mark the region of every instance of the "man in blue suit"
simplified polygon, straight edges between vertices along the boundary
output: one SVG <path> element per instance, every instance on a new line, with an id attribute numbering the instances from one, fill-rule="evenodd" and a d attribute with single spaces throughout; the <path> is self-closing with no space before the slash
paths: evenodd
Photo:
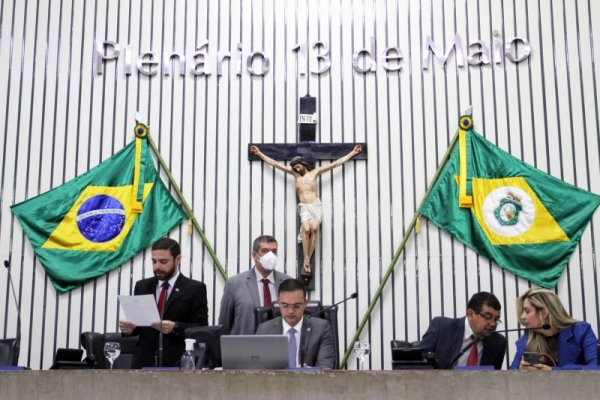
<path id="1" fill-rule="evenodd" d="M 438 369 L 451 369 L 455 366 L 475 365 L 490 365 L 497 369 L 501 369 L 506 351 L 507 341 L 505 337 L 495 332 L 497 326 L 501 323 L 500 318 L 501 305 L 499 301 L 493 294 L 486 292 L 479 292 L 472 296 L 467 306 L 467 316 L 459 318 L 435 317 L 432 321 L 421 341 L 421 348 L 426 351 L 435 353 L 438 361 Z M 475 340 L 475 344 L 454 362 L 461 350 Z"/>

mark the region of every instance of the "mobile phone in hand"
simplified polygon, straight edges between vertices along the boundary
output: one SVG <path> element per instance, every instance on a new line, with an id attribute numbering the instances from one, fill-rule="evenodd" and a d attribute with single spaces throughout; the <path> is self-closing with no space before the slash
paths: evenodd
<path id="1" fill-rule="evenodd" d="M 531 364 L 538 364 L 540 363 L 539 358 L 539 354 L 534 352 L 524 352 L 523 355 L 523 360 L 528 363 Z"/>

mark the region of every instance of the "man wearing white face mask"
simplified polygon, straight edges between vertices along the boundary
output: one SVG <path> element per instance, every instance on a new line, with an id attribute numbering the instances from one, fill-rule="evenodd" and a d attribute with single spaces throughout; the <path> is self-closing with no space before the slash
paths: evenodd
<path id="1" fill-rule="evenodd" d="M 254 239 L 252 257 L 256 266 L 248 271 L 229 278 L 225 286 L 222 299 L 218 323 L 223 326 L 221 333 L 235 335 L 250 335 L 255 333 L 254 308 L 262 306 L 270 306 L 272 300 L 276 300 L 280 282 L 292 277 L 275 270 L 277 262 L 277 241 L 273 236 L 264 235 Z"/>

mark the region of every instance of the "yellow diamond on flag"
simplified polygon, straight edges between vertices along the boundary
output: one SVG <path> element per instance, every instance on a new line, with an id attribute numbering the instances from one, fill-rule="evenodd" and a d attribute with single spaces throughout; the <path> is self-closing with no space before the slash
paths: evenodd
<path id="1" fill-rule="evenodd" d="M 128 234 L 139 213 L 132 213 L 132 207 L 133 185 L 115 187 L 101 186 L 87 186 L 57 227 L 50 235 L 42 247 L 48 249 L 94 251 L 116 251 Z M 153 183 L 145 183 L 144 187 L 143 202 L 153 188 Z"/>
<path id="2" fill-rule="evenodd" d="M 520 177 L 512 177 L 508 178 L 490 179 L 472 178 L 472 185 L 473 205 L 471 209 L 482 229 L 492 245 L 503 245 L 526 244 L 569 241 L 568 237 L 563 230 L 540 200 L 524 178 Z"/>

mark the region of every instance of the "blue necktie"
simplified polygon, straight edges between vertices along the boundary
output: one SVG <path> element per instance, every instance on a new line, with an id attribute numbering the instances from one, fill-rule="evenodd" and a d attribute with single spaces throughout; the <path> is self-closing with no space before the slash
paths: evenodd
<path id="1" fill-rule="evenodd" d="M 296 331 L 293 327 L 288 330 L 289 338 L 288 346 L 289 366 L 291 368 L 295 368 L 296 366 L 296 360 L 297 348 L 296 339 L 295 335 Z"/>

